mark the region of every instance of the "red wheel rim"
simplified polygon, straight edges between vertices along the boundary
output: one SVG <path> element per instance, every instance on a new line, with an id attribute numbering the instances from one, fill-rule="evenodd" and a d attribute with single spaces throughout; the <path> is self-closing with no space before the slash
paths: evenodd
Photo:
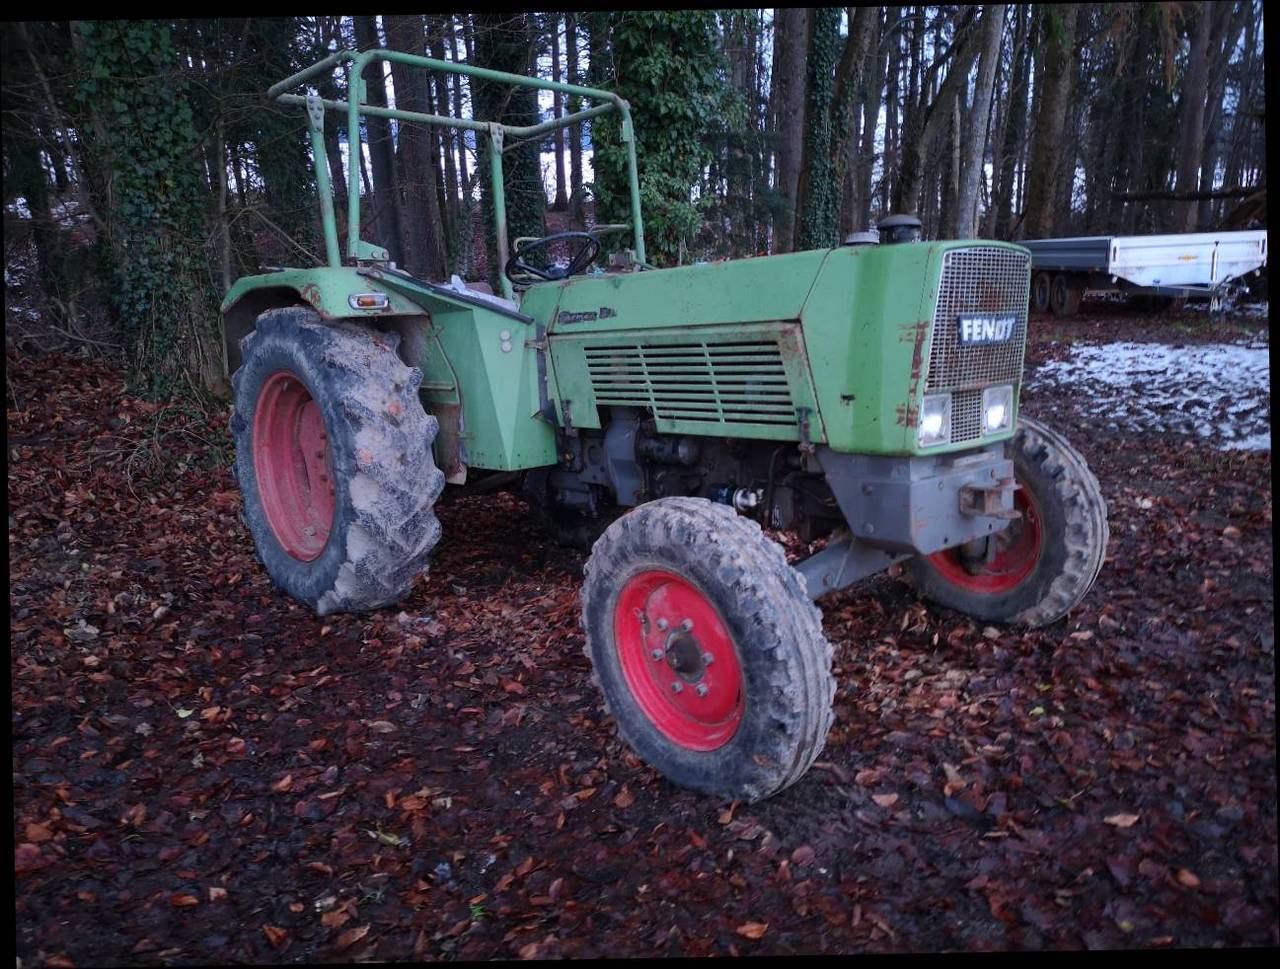
<path id="1" fill-rule="evenodd" d="M 253 424 L 253 459 L 259 495 L 269 524 L 278 542 L 290 556 L 304 562 L 316 559 L 326 545 L 334 521 L 335 491 L 323 415 L 305 384 L 289 371 L 277 371 L 267 378 L 259 391 Z"/>
<path id="2" fill-rule="evenodd" d="M 997 552 L 992 562 L 983 565 L 976 574 L 970 572 L 963 563 L 958 546 L 930 555 L 929 560 L 941 576 L 955 586 L 967 591 L 984 594 L 999 594 L 1011 591 L 1030 575 L 1039 560 L 1043 544 L 1043 531 L 1039 507 L 1024 486 L 1014 493 L 1014 506 L 1023 516 L 991 539 L 997 541 Z"/>
<path id="3" fill-rule="evenodd" d="M 739 659 L 732 639 L 717 609 L 698 588 L 680 577 L 666 571 L 652 570 L 639 573 L 627 581 L 618 596 L 614 619 L 615 640 L 626 684 L 643 713 L 665 737 L 688 750 L 709 751 L 725 745 L 738 729 L 744 707 L 743 679 Z"/>

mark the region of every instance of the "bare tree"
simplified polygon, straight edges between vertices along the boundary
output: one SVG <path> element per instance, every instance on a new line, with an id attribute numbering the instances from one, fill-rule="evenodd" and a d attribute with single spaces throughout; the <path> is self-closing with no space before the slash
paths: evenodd
<path id="1" fill-rule="evenodd" d="M 771 98 L 778 143 L 776 159 L 776 190 L 780 200 L 774 224 L 774 252 L 789 252 L 793 249 L 797 195 L 803 146 L 804 124 L 805 67 L 808 44 L 810 12 L 808 8 L 779 8 L 775 15 L 774 60 Z"/>
<path id="2" fill-rule="evenodd" d="M 987 134 L 996 66 L 998 61 L 1006 7 L 1002 3 L 985 6 L 982 24 L 982 44 L 972 111 L 969 116 L 967 139 L 967 152 L 961 161 L 960 184 L 954 235 L 958 238 L 969 238 L 975 234 L 977 220 L 978 184 L 986 154 Z"/>
<path id="3" fill-rule="evenodd" d="M 1037 77 L 1041 89 L 1037 94 L 1037 107 L 1030 151 L 1023 230 L 1025 238 L 1040 238 L 1052 234 L 1055 214 L 1053 208 L 1054 189 L 1063 154 L 1061 139 L 1073 72 L 1071 62 L 1076 30 L 1078 4 L 1060 4 L 1042 8 L 1044 45 L 1043 74 Z"/>

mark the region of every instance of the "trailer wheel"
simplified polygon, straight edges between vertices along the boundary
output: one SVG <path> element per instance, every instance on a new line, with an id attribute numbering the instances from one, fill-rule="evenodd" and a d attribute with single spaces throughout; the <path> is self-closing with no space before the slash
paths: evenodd
<path id="1" fill-rule="evenodd" d="M 1069 275 L 1060 273 L 1053 276 L 1050 298 L 1050 304 L 1054 315 L 1061 317 L 1075 315 L 1078 311 L 1083 294 L 1083 287 Z"/>
<path id="2" fill-rule="evenodd" d="M 441 534 L 433 506 L 445 483 L 431 456 L 437 421 L 424 411 L 417 395 L 422 373 L 405 365 L 397 356 L 398 335 L 353 324 L 324 324 L 310 307 L 274 308 L 258 317 L 257 328 L 241 341 L 242 363 L 232 378 L 235 396 L 231 427 L 236 446 L 236 471 L 244 501 L 244 517 L 266 570 L 276 587 L 320 613 L 365 611 L 397 602 L 406 596 Z"/>
<path id="3" fill-rule="evenodd" d="M 963 550 L 955 548 L 911 560 L 910 569 L 915 585 L 925 599 L 981 620 L 1039 627 L 1062 618 L 1087 595 L 1101 568 L 1109 536 L 1106 506 L 1097 481 L 1080 454 L 1059 435 L 1036 421 L 1023 418 L 1007 449 L 1020 488 L 1015 494 L 1015 506 L 1023 517 L 985 541 L 998 543 L 992 562 L 979 565 L 966 561 Z"/>
<path id="4" fill-rule="evenodd" d="M 1045 313 L 1049 311 L 1050 305 L 1051 277 L 1049 273 L 1042 271 L 1035 274 L 1032 285 L 1031 302 L 1032 310 L 1037 313 Z"/>
<path id="5" fill-rule="evenodd" d="M 616 520 L 597 541 L 585 569 L 582 619 L 593 675 L 624 742 L 675 784 L 728 799 L 760 800 L 798 781 L 820 752 L 830 726 L 835 685 L 831 670 L 832 650 L 822 631 L 820 612 L 810 599 L 798 573 L 788 565 L 781 547 L 765 537 L 757 524 L 705 499 L 677 497 L 651 501 Z"/>

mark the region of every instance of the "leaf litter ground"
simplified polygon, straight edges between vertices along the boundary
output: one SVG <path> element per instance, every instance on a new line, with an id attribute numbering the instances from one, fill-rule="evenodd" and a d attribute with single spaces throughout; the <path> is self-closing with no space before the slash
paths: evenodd
<path id="1" fill-rule="evenodd" d="M 1277 944 L 1274 622 L 1270 452 L 1216 449 L 1176 420 L 1163 433 L 1104 418 L 1064 381 L 1031 381 L 1025 411 L 1068 431 L 1098 473 L 1110 508 L 1112 540 L 1096 589 L 1066 621 L 1029 634 L 984 626 L 918 603 L 902 578 L 889 574 L 823 600 L 826 631 L 836 647 L 836 720 L 819 764 L 796 786 L 761 805 L 724 804 L 674 788 L 621 747 L 597 704 L 576 616 L 583 555 L 552 545 L 534 530 L 522 501 L 505 494 L 454 499 L 439 507 L 445 536 L 427 576 L 399 610 L 319 619 L 275 592 L 253 556 L 228 458 L 225 416 L 130 399 L 110 366 L 69 357 L 8 359 L 9 536 L 17 956 L 26 967 L 629 955 L 679 955 Z M 1034 319 L 1028 359 L 1033 370 L 1085 343 L 1248 343 L 1257 319 L 1142 318 L 1091 304 L 1071 323 Z"/>

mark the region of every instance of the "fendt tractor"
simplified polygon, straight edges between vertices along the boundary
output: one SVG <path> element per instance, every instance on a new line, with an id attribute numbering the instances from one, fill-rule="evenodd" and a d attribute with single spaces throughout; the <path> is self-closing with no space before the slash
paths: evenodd
<path id="1" fill-rule="evenodd" d="M 441 535 L 434 507 L 445 486 L 477 489 L 504 472 L 554 535 L 592 544 L 581 599 L 586 649 L 607 710 L 635 753 L 677 784 L 726 798 L 759 800 L 796 782 L 818 756 L 833 719 L 832 653 L 814 600 L 900 562 L 924 598 L 982 621 L 1041 627 L 1064 617 L 1093 586 L 1109 536 L 1104 500 L 1083 458 L 1057 432 L 1017 415 L 1028 319 L 1029 253 L 1019 246 L 989 241 L 919 241 L 919 222 L 906 215 L 885 219 L 877 243 L 660 269 L 647 265 L 633 128 L 628 103 L 614 93 L 381 49 L 335 53 L 271 88 L 271 98 L 307 109 L 327 264 L 241 278 L 222 303 L 228 372 L 234 371 L 233 431 L 245 519 L 273 584 L 320 614 L 376 609 L 406 598 Z M 418 279 L 391 264 L 386 251 L 361 239 L 359 166 L 350 164 L 345 248 L 340 246 L 322 130 L 326 111 L 342 112 L 354 141 L 363 115 L 472 130 L 486 147 L 502 287 Z M 627 162 L 630 221 L 508 243 L 502 173 L 503 150 L 609 113 L 617 114 Z M 362 74 L 386 61 L 498 83 L 579 95 L 595 106 L 535 125 L 520 127 L 369 105 Z M 296 89 L 344 66 L 349 101 L 324 100 Z M 826 545 L 793 566 L 762 526 Z M 603 239 L 622 235 L 622 246 L 597 268 Z"/>

